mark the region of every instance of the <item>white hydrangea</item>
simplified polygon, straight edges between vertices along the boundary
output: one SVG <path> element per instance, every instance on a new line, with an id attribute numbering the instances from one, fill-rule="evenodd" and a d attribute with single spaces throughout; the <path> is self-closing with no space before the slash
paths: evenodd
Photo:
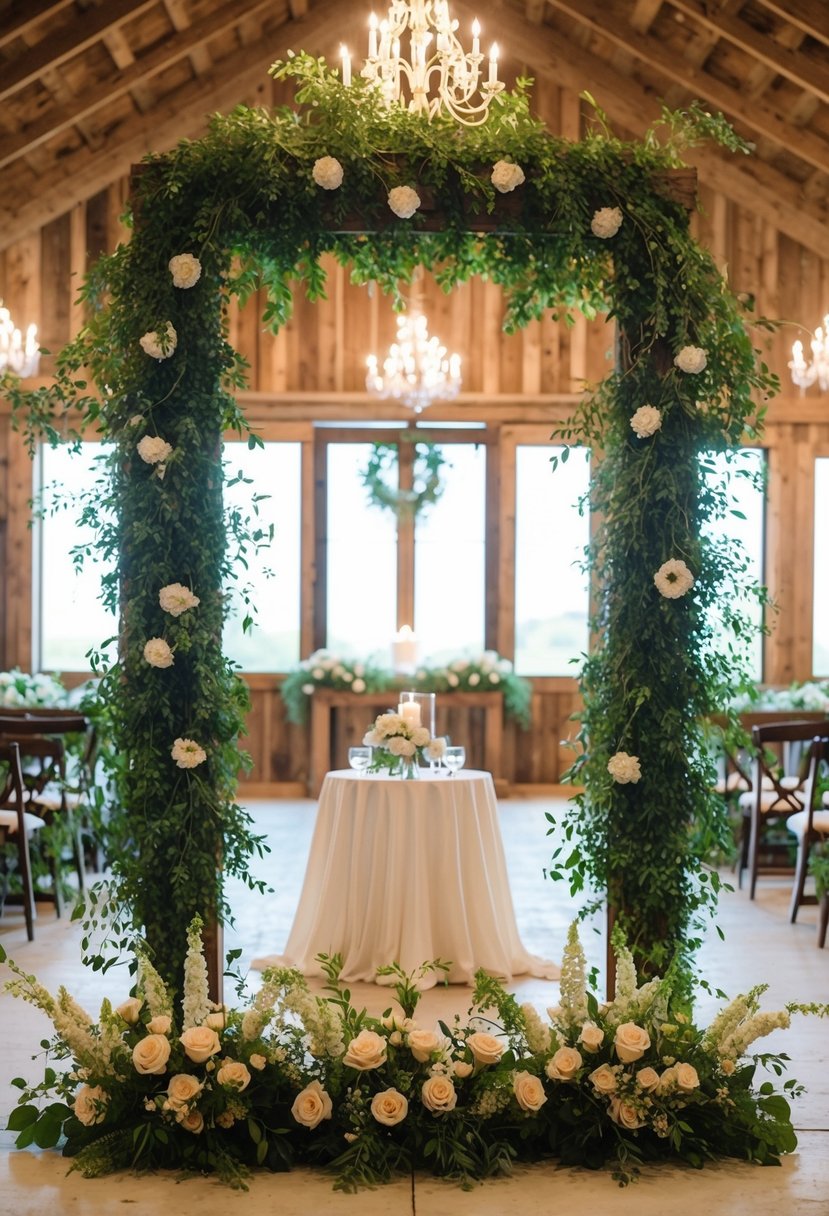
<path id="1" fill-rule="evenodd" d="M 177 343 L 177 333 L 171 322 L 167 321 L 165 330 L 162 334 L 158 331 L 148 331 L 139 340 L 139 344 L 147 355 L 159 361 L 169 358 L 175 351 Z"/>
<path id="2" fill-rule="evenodd" d="M 195 741 L 188 738 L 177 738 L 171 749 L 171 756 L 179 768 L 186 769 L 194 768 L 206 760 L 206 751 Z"/>
<path id="3" fill-rule="evenodd" d="M 342 184 L 344 173 L 343 168 L 338 159 L 330 156 L 323 156 L 315 161 L 312 171 L 313 180 L 317 185 L 326 190 L 335 190 Z"/>
<path id="4" fill-rule="evenodd" d="M 199 597 L 195 596 L 189 589 L 180 583 L 174 583 L 165 586 L 159 590 L 159 603 L 161 608 L 172 616 L 177 617 L 186 611 L 197 606 L 200 602 Z"/>
<path id="5" fill-rule="evenodd" d="M 707 364 L 707 352 L 702 348 L 689 345 L 682 348 L 674 359 L 675 366 L 687 374 L 699 374 L 704 370 Z"/>
<path id="6" fill-rule="evenodd" d="M 653 576 L 654 582 L 661 595 L 666 598 L 675 599 L 684 596 L 694 585 L 695 580 L 694 576 L 684 561 L 680 559 L 668 559 Z"/>
<path id="7" fill-rule="evenodd" d="M 414 188 L 405 185 L 393 188 L 388 195 L 388 205 L 395 215 L 401 218 L 411 218 L 421 205 L 420 197 Z"/>
<path id="8" fill-rule="evenodd" d="M 495 163 L 491 175 L 491 181 L 496 190 L 502 193 L 510 192 L 525 182 L 525 174 L 520 166 L 508 161 L 500 160 Z"/>
<path id="9" fill-rule="evenodd" d="M 197 283 L 201 275 L 202 268 L 199 259 L 189 253 L 172 256 L 168 263 L 168 268 L 172 276 L 174 286 L 178 288 L 189 289 Z"/>
<path id="10" fill-rule="evenodd" d="M 622 211 L 617 207 L 604 207 L 595 211 L 591 221 L 591 229 L 594 235 L 602 239 L 609 239 L 617 233 L 622 223 L 623 218 Z"/>
<path id="11" fill-rule="evenodd" d="M 162 638 L 155 637 L 148 640 L 145 644 L 143 651 L 144 658 L 150 666 L 163 669 L 172 666 L 174 662 L 173 652 L 167 642 Z"/>
<path id="12" fill-rule="evenodd" d="M 607 764 L 607 770 L 616 782 L 620 784 L 637 783 L 641 777 L 641 770 L 639 758 L 620 750 L 610 758 Z"/>
<path id="13" fill-rule="evenodd" d="M 154 464 L 164 461 L 169 457 L 173 449 L 170 444 L 158 436 L 145 435 L 137 445 L 138 454 L 145 463 Z"/>
<path id="14" fill-rule="evenodd" d="M 662 427 L 662 415 L 659 409 L 651 405 L 643 405 L 638 408 L 630 419 L 630 426 L 638 438 L 642 439 L 650 437 Z"/>

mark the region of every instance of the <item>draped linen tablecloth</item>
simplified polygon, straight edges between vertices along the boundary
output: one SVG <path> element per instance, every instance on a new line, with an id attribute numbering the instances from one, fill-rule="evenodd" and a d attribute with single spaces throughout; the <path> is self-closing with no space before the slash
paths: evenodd
<path id="1" fill-rule="evenodd" d="M 489 772 L 464 771 L 451 778 L 441 775 L 408 780 L 338 771 L 327 774 L 321 792 L 313 837 L 299 904 L 284 955 L 253 960 L 258 969 L 274 964 L 296 967 L 309 977 L 322 974 L 315 955 L 341 953 L 343 980 L 377 982 L 376 967 L 397 961 L 407 973 L 436 958 L 450 962 L 449 982 L 469 983 L 479 967 L 506 980 L 525 974 L 552 979 L 560 975 L 557 966 L 527 952 L 519 939 L 500 833 L 494 788 Z M 430 973 L 420 986 L 429 987 L 443 978 L 443 973 Z"/>

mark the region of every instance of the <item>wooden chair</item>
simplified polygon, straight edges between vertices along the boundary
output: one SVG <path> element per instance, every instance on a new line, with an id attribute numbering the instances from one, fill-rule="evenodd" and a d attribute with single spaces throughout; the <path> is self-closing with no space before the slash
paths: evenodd
<path id="1" fill-rule="evenodd" d="M 829 733 L 814 737 L 810 752 L 808 773 L 804 792 L 805 808 L 787 818 L 786 827 L 797 837 L 798 847 L 790 910 L 790 922 L 795 923 L 799 906 L 817 902 L 815 896 L 804 896 L 808 869 L 809 854 L 813 844 L 829 839 L 829 810 L 819 806 L 820 798 L 821 778 L 829 758 Z M 819 946 L 825 941 L 826 925 L 823 919 L 819 927 Z M 825 793 L 823 799 L 824 805 L 829 805 Z"/>
<path id="2" fill-rule="evenodd" d="M 805 789 L 811 744 L 817 730 L 813 721 L 791 720 L 752 728 L 752 738 L 755 750 L 752 772 L 752 789 L 740 794 L 739 805 L 744 817 L 744 829 L 739 862 L 738 880 L 741 887 L 743 870 L 747 868 L 749 873 L 749 898 L 754 900 L 759 869 L 760 844 L 766 828 L 771 824 L 784 822 L 805 808 Z M 765 872 L 788 872 L 791 867 L 764 867 Z"/>
<path id="3" fill-rule="evenodd" d="M 0 844 L 12 843 L 17 847 L 18 867 L 23 890 L 22 895 L 28 941 L 34 941 L 35 897 L 29 847 L 29 838 L 43 826 L 44 820 L 26 810 L 26 797 L 19 748 L 16 743 L 0 743 Z M 8 874 L 4 868 L 1 876 L 2 884 L 0 891 L 0 913 L 4 907 L 8 892 Z"/>

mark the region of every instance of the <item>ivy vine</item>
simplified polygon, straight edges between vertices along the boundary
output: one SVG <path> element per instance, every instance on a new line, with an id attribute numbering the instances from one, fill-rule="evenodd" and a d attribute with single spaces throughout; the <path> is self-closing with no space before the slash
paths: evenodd
<path id="1" fill-rule="evenodd" d="M 415 518 L 427 508 L 437 503 L 443 494 L 446 485 L 441 471 L 447 463 L 439 444 L 415 440 L 414 436 L 403 433 L 399 441 L 414 443 L 413 484 L 412 489 L 403 489 L 392 482 L 391 475 L 398 465 L 398 444 L 380 442 L 373 444 L 367 464 L 361 475 L 362 482 L 368 492 L 369 505 L 393 512 L 399 518 Z"/>

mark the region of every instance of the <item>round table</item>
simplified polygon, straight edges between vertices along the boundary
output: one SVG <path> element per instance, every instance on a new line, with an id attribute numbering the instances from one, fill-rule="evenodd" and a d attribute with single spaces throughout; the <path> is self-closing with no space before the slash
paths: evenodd
<path id="1" fill-rule="evenodd" d="M 408 974 L 435 958 L 450 962 L 449 982 L 472 982 L 478 968 L 507 980 L 520 973 L 556 979 L 557 967 L 526 952 L 518 935 L 499 826 L 494 787 L 489 773 L 465 770 L 454 776 L 425 774 L 416 780 L 360 775 L 351 771 L 328 772 L 323 784 L 301 896 L 284 955 L 254 961 L 255 968 L 275 963 L 296 967 L 307 975 L 322 975 L 316 954 L 342 954 L 342 978 L 346 981 L 377 981 L 376 968 L 396 961 Z M 425 988 L 444 978 L 443 973 L 429 973 L 420 985 Z"/>

